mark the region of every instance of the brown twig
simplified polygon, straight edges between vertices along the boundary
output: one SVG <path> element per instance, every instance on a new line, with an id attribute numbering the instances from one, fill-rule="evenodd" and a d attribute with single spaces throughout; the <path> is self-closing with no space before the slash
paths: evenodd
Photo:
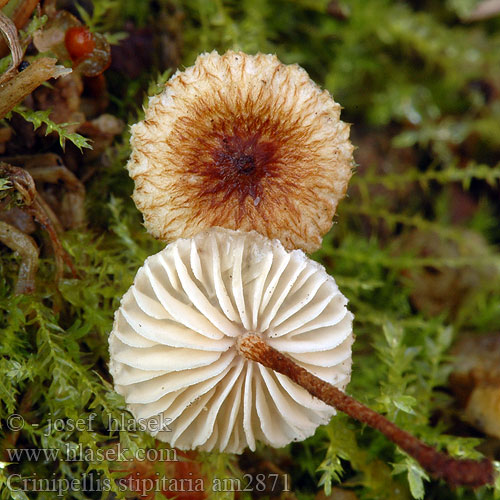
<path id="1" fill-rule="evenodd" d="M 289 358 L 266 344 L 258 335 L 250 333 L 241 337 L 238 344 L 240 353 L 247 358 L 263 365 L 287 376 L 314 396 L 353 418 L 378 430 L 419 462 L 422 467 L 437 479 L 443 479 L 452 486 L 467 486 L 473 488 L 488 484 L 492 484 L 494 480 L 493 464 L 487 458 L 480 461 L 465 459 L 456 459 L 425 444 L 409 433 L 401 429 L 381 415 L 349 396 L 330 384 L 320 379 L 298 365 Z"/>
<path id="2" fill-rule="evenodd" d="M 0 86 L 0 118 L 2 118 L 35 89 L 46 81 L 52 78 L 57 78 L 70 72 L 72 70 L 57 65 L 57 60 L 53 58 L 45 57 L 36 60 L 22 72 Z"/>
<path id="3" fill-rule="evenodd" d="M 74 278 L 78 276 L 77 272 L 69 255 L 67 254 L 62 245 L 55 229 L 44 207 L 43 201 L 38 193 L 32 204 L 26 208 L 27 212 L 34 217 L 37 222 L 46 230 L 48 234 L 53 247 L 56 266 L 55 280 L 58 281 L 62 279 L 64 270 L 64 262 L 69 267 Z"/>

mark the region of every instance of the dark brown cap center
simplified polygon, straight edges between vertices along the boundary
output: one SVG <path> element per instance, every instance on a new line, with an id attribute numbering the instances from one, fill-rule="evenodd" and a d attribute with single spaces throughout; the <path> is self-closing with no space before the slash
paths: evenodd
<path id="1" fill-rule="evenodd" d="M 232 134 L 222 134 L 217 138 L 218 146 L 212 150 L 211 155 L 213 164 L 202 169 L 205 178 L 204 193 L 224 193 L 223 200 L 236 193 L 241 204 L 248 195 L 255 200 L 261 198 L 262 192 L 262 182 L 265 177 L 274 177 L 276 168 L 273 159 L 276 149 L 275 145 L 263 139 L 259 133 L 241 133 L 234 129 Z"/>
<path id="2" fill-rule="evenodd" d="M 256 169 L 255 158 L 253 155 L 244 154 L 242 155 L 233 157 L 232 162 L 235 167 L 239 173 L 243 174 L 248 175 L 252 174 Z"/>

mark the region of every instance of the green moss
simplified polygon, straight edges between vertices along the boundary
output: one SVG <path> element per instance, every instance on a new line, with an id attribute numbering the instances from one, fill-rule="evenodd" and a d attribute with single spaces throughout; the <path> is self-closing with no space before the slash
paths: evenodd
<path id="1" fill-rule="evenodd" d="M 79 134 L 72 132 L 72 133 L 67 130 L 68 126 L 75 124 L 70 123 L 56 123 L 49 119 L 52 110 L 41 110 L 35 111 L 31 109 L 28 109 L 18 104 L 7 117 L 9 120 L 12 116 L 12 112 L 20 114 L 27 122 L 32 123 L 35 130 L 44 125 L 46 126 L 45 135 L 56 133 L 59 138 L 60 146 L 64 149 L 66 144 L 66 140 L 70 141 L 81 150 L 84 148 L 91 148 L 89 140 Z"/>
<path id="2" fill-rule="evenodd" d="M 464 25 L 459 19 L 472 9 L 470 1 L 439 2 L 418 10 L 405 2 L 385 0 L 339 2 L 343 16 L 328 15 L 326 0 L 161 1 L 155 2 L 96 0 L 87 21 L 96 30 L 120 33 L 127 18 L 142 26 L 152 22 L 159 12 L 182 11 L 182 61 L 190 65 L 199 52 L 231 48 L 277 53 L 284 62 L 302 64 L 320 85 L 325 85 L 344 107 L 344 119 L 352 122 L 359 155 L 371 148 L 370 162 L 365 157 L 352 181 L 350 195 L 341 203 L 334 227 L 314 257 L 326 266 L 348 298 L 356 318 L 353 375 L 348 391 L 422 439 L 460 457 L 479 457 L 475 448 L 480 440 L 447 435 L 446 422 L 431 418 L 449 412 L 452 398 L 444 389 L 450 369 L 450 345 L 465 329 L 478 335 L 500 330 L 500 280 L 480 280 L 458 310 L 428 317 L 412 303 L 413 284 L 406 273 L 429 268 L 480 271 L 486 267 L 500 271 L 498 212 L 500 121 L 500 42 L 499 19 Z M 114 393 L 107 370 L 107 338 L 118 303 L 145 258 L 163 246 L 147 235 L 130 197 L 133 186 L 124 168 L 129 152 L 127 131 L 106 153 L 107 163 L 87 186 L 88 229 L 64 233 L 63 244 L 77 266 L 78 277 L 54 284 L 50 255 L 44 258 L 37 279 L 37 293 L 32 296 L 12 296 L 19 260 L 6 247 L 1 247 L 0 315 L 1 343 L 0 417 L 4 423 L 11 413 L 20 413 L 27 423 L 17 439 L 17 447 L 66 449 L 80 445 L 93 451 L 119 443 L 130 449 L 153 445 L 153 439 L 141 432 L 108 432 L 106 419 L 127 416 L 123 400 Z M 500 498 L 500 483 L 493 489 L 453 491 L 427 477 L 417 464 L 379 434 L 339 415 L 313 437 L 284 451 L 292 458 L 293 488 L 299 498 L 313 498 L 319 488 L 327 491 L 340 482 L 366 499 L 419 498 Z M 4 485 L 9 474 L 70 480 L 98 473 L 123 497 L 113 480 L 123 474 L 101 459 L 70 463 L 59 458 L 9 464 L 0 471 L 1 498 L 26 499 L 22 492 L 13 493 Z M 464 242 L 466 228 L 484 237 L 487 249 L 450 256 L 397 252 L 397 240 L 413 231 L 432 231 L 444 241 Z M 124 86 L 109 89 L 117 113 L 132 122 L 139 116 L 138 105 L 157 73 L 160 84 L 176 69 L 159 67 Z M 235 456 L 202 454 L 206 477 L 236 477 Z M 49 430 L 50 419 L 87 419 L 95 413 L 93 430 Z M 476 204 L 473 214 L 454 224 L 453 201 L 457 188 Z M 63 498 L 101 498 L 101 492 L 65 492 Z M 60 126 L 53 130 L 82 147 L 87 145 Z M 4 425 L 0 431 L 3 451 L 13 436 Z M 47 122 L 46 117 L 24 112 L 25 119 Z M 54 498 L 52 493 L 29 493 L 29 498 Z M 383 138 L 379 150 L 369 141 Z M 158 84 L 152 84 L 148 93 L 157 93 Z"/>

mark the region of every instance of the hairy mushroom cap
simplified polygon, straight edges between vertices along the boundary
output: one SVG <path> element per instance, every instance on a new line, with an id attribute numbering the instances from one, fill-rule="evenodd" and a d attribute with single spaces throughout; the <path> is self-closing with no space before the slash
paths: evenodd
<path id="1" fill-rule="evenodd" d="M 216 226 L 247 231 L 254 230 L 270 238 L 277 238 L 289 249 L 300 248 L 309 253 L 320 247 L 322 237 L 331 227 L 337 204 L 344 197 L 352 171 L 353 147 L 349 140 L 349 125 L 339 120 L 341 108 L 326 90 L 321 90 L 298 65 L 284 65 L 273 55 L 258 54 L 254 56 L 230 51 L 221 56 L 216 52 L 200 55 L 194 66 L 174 75 L 162 93 L 150 98 L 145 119 L 132 127 L 132 154 L 127 167 L 135 182 L 134 201 L 143 214 L 146 227 L 157 238 L 168 241 L 183 237 L 190 237 L 202 230 Z"/>
<path id="2" fill-rule="evenodd" d="M 311 436 L 318 425 L 326 423 L 335 411 L 286 377 L 242 356 L 238 349 L 238 340 L 248 332 L 256 333 L 267 343 L 322 379 L 343 390 L 349 381 L 351 369 L 352 315 L 346 308 L 347 299 L 340 293 L 334 279 L 317 263 L 307 258 L 301 250 L 287 252 L 278 240 L 272 241 L 254 232 L 246 233 L 219 228 L 214 228 L 191 239 L 179 239 L 148 259 L 138 272 L 134 283 L 122 299 L 110 338 L 111 371 L 117 391 L 124 396 L 130 410 L 158 438 L 182 449 L 199 448 L 240 453 L 247 446 L 254 450 L 256 439 L 276 447 Z M 155 422 L 168 422 L 168 429 L 155 431 Z"/>

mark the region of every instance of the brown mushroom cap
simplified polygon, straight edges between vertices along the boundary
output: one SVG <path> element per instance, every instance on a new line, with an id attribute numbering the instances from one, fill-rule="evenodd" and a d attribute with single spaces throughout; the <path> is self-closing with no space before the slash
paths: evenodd
<path id="1" fill-rule="evenodd" d="M 132 127 L 132 154 L 127 167 L 135 182 L 134 201 L 143 214 L 146 227 L 157 238 L 168 241 L 183 237 L 191 237 L 202 230 L 215 226 L 247 231 L 254 230 L 270 238 L 278 238 L 287 249 L 300 248 L 310 253 L 320 247 L 323 234 L 330 230 L 338 201 L 344 196 L 351 176 L 353 147 L 349 140 L 349 125 L 340 121 L 340 107 L 325 90 L 321 90 L 298 65 L 283 65 L 274 55 L 258 54 L 254 56 L 230 51 L 222 56 L 215 52 L 199 56 L 194 66 L 174 75 L 162 93 L 150 99 L 145 119 Z"/>

